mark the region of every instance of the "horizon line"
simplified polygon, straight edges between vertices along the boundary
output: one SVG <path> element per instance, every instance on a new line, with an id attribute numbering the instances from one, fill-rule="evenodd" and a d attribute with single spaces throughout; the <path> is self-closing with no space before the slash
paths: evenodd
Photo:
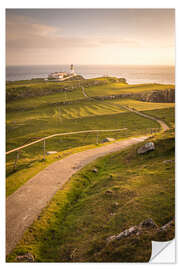
<path id="1" fill-rule="evenodd" d="M 75 66 L 146 66 L 144 67 L 149 66 L 159 66 L 161 67 L 166 66 L 171 67 L 175 67 L 175 65 L 163 64 L 165 65 L 157 64 L 152 65 L 154 64 L 72 64 Z M 6 67 L 15 67 L 19 66 L 17 67 L 26 66 L 66 66 L 71 65 L 70 63 L 68 64 L 33 64 L 29 65 L 28 63 L 28 65 L 24 64 L 20 65 L 6 65 Z"/>

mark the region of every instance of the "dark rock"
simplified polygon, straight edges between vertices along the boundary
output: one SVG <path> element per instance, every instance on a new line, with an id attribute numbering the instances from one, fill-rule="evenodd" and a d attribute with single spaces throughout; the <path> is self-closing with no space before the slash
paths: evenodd
<path id="1" fill-rule="evenodd" d="M 106 138 L 102 140 L 104 141 L 102 142 L 112 142 L 116 140 L 113 138 Z"/>
<path id="2" fill-rule="evenodd" d="M 149 218 L 140 223 L 139 226 L 133 226 L 116 235 L 113 235 L 107 238 L 107 243 L 117 240 L 119 240 L 123 238 L 130 237 L 128 236 L 134 235 L 138 236 L 143 233 L 144 230 L 149 230 L 154 229 L 157 231 L 155 232 L 166 231 L 172 226 L 174 226 L 174 222 L 173 220 L 169 222 L 163 226 L 159 228 L 155 222 L 150 218 Z"/>
<path id="3" fill-rule="evenodd" d="M 140 229 L 145 229 L 158 228 L 157 224 L 150 218 L 148 219 L 147 219 L 140 223 L 139 226 Z"/>
<path id="4" fill-rule="evenodd" d="M 161 227 L 160 226 L 160 231 L 165 231 L 169 229 L 170 227 L 174 226 L 174 221 L 173 220 L 169 222 Z"/>
<path id="5" fill-rule="evenodd" d="M 106 190 L 105 193 L 107 195 L 112 195 L 113 193 L 113 191 L 111 190 Z"/>
<path id="6" fill-rule="evenodd" d="M 129 227 L 131 228 L 127 229 L 119 234 L 118 235 L 114 235 L 107 238 L 107 242 L 111 242 L 115 240 L 119 240 L 125 237 L 132 236 L 130 235 L 135 234 L 139 231 L 138 230 L 137 226 L 132 226 L 134 227 Z"/>
<path id="7" fill-rule="evenodd" d="M 153 142 L 149 142 L 147 143 L 138 149 L 137 152 L 139 154 L 143 154 L 147 152 L 155 150 L 155 146 Z"/>
<path id="8" fill-rule="evenodd" d="M 97 173 L 98 171 L 97 167 L 96 169 L 95 167 L 92 171 L 92 172 Z"/>
<path id="9" fill-rule="evenodd" d="M 26 262 L 34 262 L 35 260 L 34 256 L 30 253 L 26 253 L 26 254 L 18 256 L 16 258 L 17 261 Z"/>

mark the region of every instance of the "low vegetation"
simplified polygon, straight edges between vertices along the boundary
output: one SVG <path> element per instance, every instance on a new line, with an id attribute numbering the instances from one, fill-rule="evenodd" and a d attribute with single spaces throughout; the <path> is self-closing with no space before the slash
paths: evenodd
<path id="1" fill-rule="evenodd" d="M 37 262 L 135 262 L 145 262 L 149 260 L 151 255 L 151 239 L 169 240 L 174 237 L 174 229 L 165 233 L 158 234 L 154 232 L 148 231 L 139 236 L 133 236 L 127 239 L 120 240 L 108 245 L 107 238 L 141 222 L 147 218 L 152 218 L 160 227 L 174 218 L 174 131 L 171 129 L 165 133 L 154 136 L 151 140 L 155 143 L 155 150 L 143 155 L 137 155 L 137 149 L 142 143 L 136 146 L 132 146 L 125 150 L 99 159 L 86 167 L 72 177 L 70 181 L 65 185 L 64 189 L 58 191 L 48 206 L 46 207 L 38 218 L 26 232 L 23 238 L 11 254 L 7 258 L 8 261 L 16 261 L 17 255 L 22 255 L 28 252 L 32 254 Z M 96 173 L 92 170 L 96 168 Z"/>
<path id="2" fill-rule="evenodd" d="M 43 144 L 39 143 L 21 151 L 17 166 L 14 170 L 15 153 L 7 155 L 7 180 L 6 184 L 7 196 L 11 194 L 32 177 L 51 163 L 66 156 L 79 151 L 100 146 L 104 138 L 109 137 L 120 139 L 148 134 L 153 130 L 157 132 L 150 140 L 155 143 L 155 150 L 143 155 L 138 155 L 137 150 L 143 143 L 130 147 L 123 151 L 99 159 L 84 168 L 72 177 L 63 190 L 59 190 L 45 209 L 25 233 L 23 238 L 6 260 L 10 262 L 18 261 L 17 256 L 28 253 L 32 254 L 37 262 L 147 262 L 151 255 L 151 240 L 167 241 L 174 237 L 174 227 L 163 233 L 147 231 L 138 236 L 134 236 L 107 244 L 107 237 L 117 234 L 130 227 L 138 224 L 146 218 L 152 218 L 160 227 L 174 218 L 174 103 L 156 103 L 134 100 L 131 96 L 127 97 L 109 100 L 99 100 L 91 99 L 87 97 L 107 96 L 132 93 L 143 93 L 148 91 L 174 89 L 174 85 L 149 84 L 139 85 L 128 85 L 125 79 L 121 79 L 105 77 L 87 80 L 78 77 L 71 80 L 60 82 L 53 82 L 36 79 L 29 81 L 7 82 L 7 112 L 6 116 L 7 124 L 7 151 L 37 139 L 56 133 L 84 130 L 101 129 L 114 129 L 127 128 L 118 132 L 99 133 L 97 146 L 97 134 L 85 134 L 54 138 L 46 141 L 46 151 L 57 151 L 58 153 L 43 160 Z M 172 128 L 164 133 L 157 133 L 160 127 L 157 122 L 140 116 L 126 110 L 123 106 L 127 106 L 163 120 Z M 82 86 L 85 90 L 87 96 L 83 95 Z"/>
<path id="3" fill-rule="evenodd" d="M 113 82 L 121 82 L 122 84 L 126 84 L 126 83 L 125 79 L 121 79 L 104 77 L 96 79 L 88 79 L 84 80 L 84 78 L 80 76 L 76 76 L 76 77 L 61 82 L 53 81 L 46 81 L 42 79 L 31 80 L 27 81 L 7 82 L 6 89 L 6 99 L 8 102 L 11 101 L 24 99 L 32 97 L 44 96 L 53 94 L 57 93 L 61 93 L 65 92 L 68 93 L 79 88 L 80 85 L 86 87 L 94 86 L 94 85 L 98 86 L 102 86 Z"/>
<path id="4" fill-rule="evenodd" d="M 117 139 L 151 133 L 151 129 L 158 129 L 159 125 L 154 121 L 140 117 L 124 109 L 122 106 L 127 105 L 138 110 L 147 111 L 151 114 L 165 110 L 171 110 L 171 114 L 164 112 L 164 116 L 173 122 L 172 116 L 174 109 L 174 103 L 152 103 L 139 101 L 131 99 L 103 100 L 91 100 L 84 96 L 80 85 L 82 84 L 93 93 L 92 87 L 97 88 L 97 94 L 99 90 L 106 91 L 113 83 L 117 92 L 123 87 L 133 89 L 137 92 L 137 89 L 144 89 L 146 85 L 128 85 L 124 79 L 108 78 L 101 78 L 85 80 L 83 79 L 71 82 L 46 82 L 39 79 L 30 81 L 10 82 L 7 85 L 7 92 L 10 96 L 10 101 L 8 98 L 6 107 L 7 111 L 6 117 L 7 123 L 6 127 L 7 139 L 7 151 L 31 141 L 56 133 L 93 129 L 111 129 L 128 128 L 116 133 L 99 133 L 99 143 L 106 137 L 112 137 Z M 39 143 L 21 151 L 19 160 L 14 171 L 14 165 L 16 157 L 16 153 L 7 156 L 7 194 L 10 194 L 29 179 L 24 172 L 36 167 L 34 172 L 48 164 L 42 162 L 43 154 L 43 144 Z M 64 137 L 55 138 L 46 142 L 46 151 L 55 151 L 60 152 L 70 149 L 95 144 L 97 134 L 83 134 Z M 13 95 L 18 93 L 22 91 L 23 96 L 14 100 Z M 160 90 L 164 86 L 154 85 L 147 85 L 147 89 L 158 86 Z M 27 99 L 29 91 L 36 93 L 36 97 L 31 96 Z M 62 90 L 66 86 L 70 88 L 66 90 Z M 71 104 L 61 104 L 68 101 Z M 55 91 L 62 88 L 59 92 Z M 33 174 L 29 173 L 29 177 Z"/>
<path id="5" fill-rule="evenodd" d="M 140 84 L 132 85 L 126 84 L 119 82 L 121 83 L 113 83 L 100 86 L 94 86 L 86 88 L 86 93 L 87 91 L 88 96 L 103 96 L 114 95 L 131 93 L 132 94 L 137 93 L 141 93 L 149 91 L 159 90 L 174 89 L 174 85 L 155 84 Z"/>

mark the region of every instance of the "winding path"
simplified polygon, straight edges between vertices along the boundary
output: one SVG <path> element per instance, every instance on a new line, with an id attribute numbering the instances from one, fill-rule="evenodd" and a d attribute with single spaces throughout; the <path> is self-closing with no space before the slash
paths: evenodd
<path id="1" fill-rule="evenodd" d="M 136 144 L 143 141 L 149 137 L 147 136 L 143 136 L 139 137 L 126 139 L 96 148 L 83 151 L 69 156 L 61 160 L 55 162 L 40 172 L 32 178 L 7 198 L 6 205 L 6 254 L 9 254 L 19 241 L 22 237 L 24 232 L 33 222 L 41 212 L 44 207 L 46 206 L 58 189 L 63 188 L 63 185 L 68 181 L 71 176 L 86 165 L 98 158 L 103 156 L 123 149 L 131 145 Z M 124 106 L 128 110 L 139 115 L 150 119 L 158 122 L 163 130 L 164 131 L 170 128 L 162 121 L 156 118 L 134 110 Z"/>
<path id="2" fill-rule="evenodd" d="M 33 222 L 41 212 L 44 207 L 46 206 L 58 189 L 62 188 L 64 184 L 68 181 L 71 176 L 86 165 L 94 160 L 107 154 L 115 152 L 123 149 L 131 145 L 138 143 L 147 139 L 147 136 L 141 136 L 143 137 L 132 138 L 126 139 L 110 144 L 100 147 L 73 154 L 61 160 L 55 162 L 40 172 L 32 178 L 7 198 L 6 205 L 6 253 L 9 254 L 16 245 L 18 241 L 22 238 L 24 232 Z"/>
<path id="3" fill-rule="evenodd" d="M 165 131 L 169 129 L 169 126 L 163 121 L 154 117 L 143 113 L 139 111 L 137 111 L 126 106 L 121 106 L 124 108 L 130 111 L 131 112 L 135 113 L 143 117 L 150 119 L 159 123 L 162 129 L 162 131 Z"/>

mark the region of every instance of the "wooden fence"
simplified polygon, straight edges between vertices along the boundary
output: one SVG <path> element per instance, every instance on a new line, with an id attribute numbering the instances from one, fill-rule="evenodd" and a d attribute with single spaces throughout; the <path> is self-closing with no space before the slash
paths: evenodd
<path id="1" fill-rule="evenodd" d="M 15 170 L 16 169 L 18 160 L 20 156 L 20 152 L 21 150 L 31 146 L 38 143 L 43 142 L 43 159 L 45 159 L 46 155 L 46 140 L 48 140 L 55 137 L 61 136 L 65 136 L 77 134 L 92 133 L 96 133 L 96 144 L 100 143 L 98 141 L 99 133 L 102 132 L 116 132 L 124 130 L 127 130 L 127 128 L 121 128 L 123 129 L 118 129 L 100 130 L 92 130 L 78 131 L 65 133 L 61 133 L 55 134 L 45 137 L 39 139 L 30 143 L 26 144 L 14 149 L 10 150 L 6 152 L 6 155 L 8 155 L 15 152 L 17 153 L 16 156 L 16 157 L 13 170 Z"/>

